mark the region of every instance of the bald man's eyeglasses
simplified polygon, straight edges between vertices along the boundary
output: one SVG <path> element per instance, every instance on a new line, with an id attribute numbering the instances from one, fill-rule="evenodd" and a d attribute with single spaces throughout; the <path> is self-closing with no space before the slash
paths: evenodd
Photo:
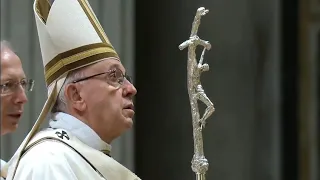
<path id="1" fill-rule="evenodd" d="M 9 81 L 5 83 L 1 84 L 0 85 L 0 91 L 1 95 L 8 95 L 13 93 L 17 91 L 21 86 L 24 91 L 32 91 L 34 86 L 34 80 L 32 79 L 24 79 L 19 82 L 15 82 Z"/>

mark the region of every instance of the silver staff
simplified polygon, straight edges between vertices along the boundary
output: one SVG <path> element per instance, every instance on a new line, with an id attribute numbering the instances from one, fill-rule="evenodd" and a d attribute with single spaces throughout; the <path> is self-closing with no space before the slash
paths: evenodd
<path id="1" fill-rule="evenodd" d="M 193 128 L 194 148 L 194 154 L 191 162 L 192 164 L 191 168 L 196 175 L 196 180 L 205 180 L 205 176 L 209 166 L 208 160 L 205 158 L 203 148 L 203 142 L 202 131 L 206 124 L 207 119 L 215 110 L 214 105 L 206 95 L 203 88 L 201 84 L 200 77 L 201 73 L 205 71 L 209 71 L 209 65 L 205 63 L 203 65 L 203 61 L 205 50 L 211 50 L 211 44 L 207 41 L 200 39 L 197 35 L 198 29 L 200 22 L 201 16 L 203 16 L 209 12 L 209 10 L 207 10 L 203 7 L 199 7 L 197 11 L 193 22 L 192 27 L 190 38 L 178 46 L 181 51 L 187 47 L 188 47 L 187 79 L 188 91 L 190 102 L 191 107 Z M 198 106 L 198 100 L 199 100 L 206 104 L 207 108 L 201 119 L 200 116 Z M 196 49 L 199 44 L 204 47 L 198 64 L 196 57 Z"/>

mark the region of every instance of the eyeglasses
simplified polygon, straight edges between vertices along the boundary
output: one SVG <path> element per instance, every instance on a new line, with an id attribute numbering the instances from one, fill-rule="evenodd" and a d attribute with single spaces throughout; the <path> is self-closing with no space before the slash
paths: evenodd
<path id="1" fill-rule="evenodd" d="M 10 81 L 0 85 L 0 91 L 1 95 L 7 95 L 16 92 L 16 89 L 17 91 L 20 85 L 22 87 L 24 91 L 32 91 L 34 86 L 34 80 L 32 79 L 24 79 L 19 82 L 10 82 Z"/>
<path id="2" fill-rule="evenodd" d="M 83 78 L 74 81 L 71 83 L 76 83 L 93 78 L 101 75 L 106 74 L 106 75 L 105 79 L 107 83 L 116 88 L 120 88 L 123 84 L 126 78 L 131 84 L 132 82 L 132 80 L 130 76 L 126 74 L 122 74 L 124 73 L 119 69 L 117 67 L 106 72 L 96 74 Z"/>

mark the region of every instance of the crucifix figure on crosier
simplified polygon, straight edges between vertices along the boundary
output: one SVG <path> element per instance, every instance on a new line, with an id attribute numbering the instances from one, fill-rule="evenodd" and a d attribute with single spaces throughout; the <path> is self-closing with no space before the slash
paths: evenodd
<path id="1" fill-rule="evenodd" d="M 187 77 L 188 91 L 191 109 L 193 129 L 194 149 L 194 154 L 192 160 L 192 168 L 193 172 L 195 172 L 197 180 L 205 180 L 205 176 L 209 166 L 208 160 L 205 158 L 203 148 L 203 141 L 202 132 L 206 125 L 206 121 L 212 114 L 215 110 L 214 106 L 210 99 L 206 95 L 200 81 L 201 73 L 209 70 L 209 66 L 207 63 L 203 63 L 205 51 L 211 49 L 211 44 L 207 41 L 200 39 L 197 35 L 198 30 L 200 23 L 201 17 L 207 14 L 210 11 L 201 6 L 197 11 L 192 26 L 191 34 L 188 40 L 179 45 L 179 49 L 182 50 L 187 47 L 188 47 Z M 200 118 L 199 110 L 198 105 L 198 100 L 202 101 L 207 107 L 202 117 Z M 196 51 L 197 45 L 203 46 L 203 50 L 199 62 L 197 60 Z"/>

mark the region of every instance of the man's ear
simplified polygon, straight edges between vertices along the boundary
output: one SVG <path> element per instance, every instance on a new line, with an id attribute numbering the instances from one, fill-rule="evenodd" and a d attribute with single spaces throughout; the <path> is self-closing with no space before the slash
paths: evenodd
<path id="1" fill-rule="evenodd" d="M 84 99 L 81 97 L 79 89 L 80 87 L 75 84 L 68 84 L 66 87 L 65 92 L 65 96 L 69 103 L 71 107 L 79 111 L 83 111 L 85 109 L 86 105 Z"/>

